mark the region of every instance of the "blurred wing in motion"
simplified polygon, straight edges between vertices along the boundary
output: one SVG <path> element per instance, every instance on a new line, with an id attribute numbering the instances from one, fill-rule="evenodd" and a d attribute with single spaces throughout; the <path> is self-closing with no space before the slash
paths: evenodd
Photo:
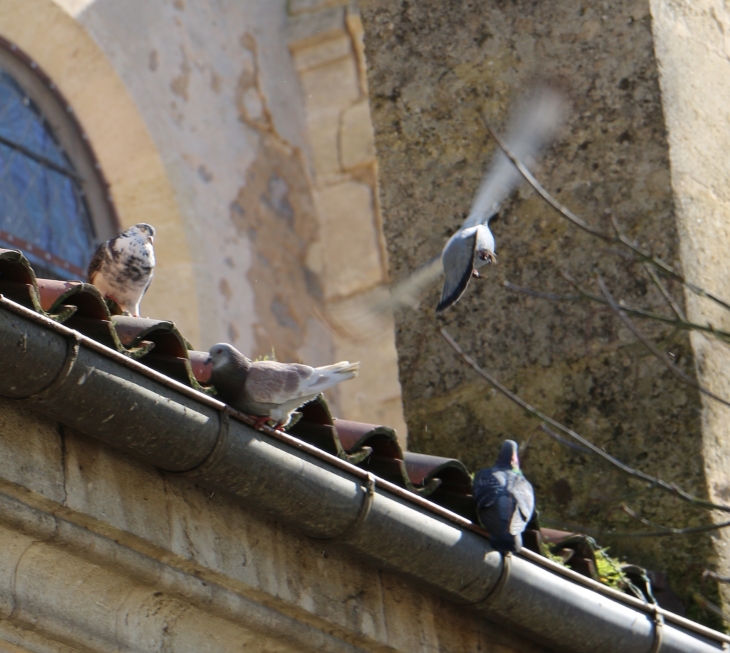
<path id="1" fill-rule="evenodd" d="M 402 280 L 390 288 L 382 286 L 354 298 L 343 301 L 332 307 L 328 307 L 327 316 L 319 316 L 331 329 L 343 336 L 357 340 L 366 340 L 377 337 L 387 330 L 392 330 L 392 311 L 402 307 L 416 308 L 425 293 L 443 274 L 440 255 L 433 258 Z"/>
<path id="2" fill-rule="evenodd" d="M 520 161 L 529 164 L 529 159 L 534 159 L 556 132 L 565 114 L 566 104 L 559 92 L 547 87 L 540 87 L 528 93 L 519 103 L 510 123 L 505 141 L 509 149 Z M 488 222 L 497 212 L 501 204 L 522 181 L 522 175 L 498 147 L 473 202 L 469 215 L 463 224 L 462 229 Z"/>

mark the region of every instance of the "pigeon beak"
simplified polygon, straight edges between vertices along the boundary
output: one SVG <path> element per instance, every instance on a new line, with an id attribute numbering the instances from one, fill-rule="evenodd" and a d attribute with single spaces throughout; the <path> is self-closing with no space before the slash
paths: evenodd
<path id="1" fill-rule="evenodd" d="M 208 365 L 212 363 L 212 356 L 209 356 L 205 361 L 205 365 Z"/>

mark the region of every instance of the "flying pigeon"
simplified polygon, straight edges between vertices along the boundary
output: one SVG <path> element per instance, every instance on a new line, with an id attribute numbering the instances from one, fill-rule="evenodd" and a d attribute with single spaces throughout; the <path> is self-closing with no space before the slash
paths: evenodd
<path id="1" fill-rule="evenodd" d="M 127 229 L 118 236 L 101 244 L 95 253 L 88 267 L 87 276 L 88 282 L 97 287 L 103 296 L 116 302 L 122 309 L 124 315 L 139 317 L 139 305 L 152 280 L 155 264 L 153 244 L 155 229 L 149 224 L 141 223 Z"/>
<path id="2" fill-rule="evenodd" d="M 235 409 L 259 418 L 257 427 L 273 419 L 276 428 L 285 427 L 289 422 L 293 411 L 315 398 L 323 391 L 343 381 L 357 376 L 360 363 L 344 361 L 332 365 L 315 368 L 306 365 L 265 360 L 253 362 L 229 344 L 219 343 L 210 348 L 208 362 L 212 362 L 212 382 L 220 397 Z"/>
<path id="3" fill-rule="evenodd" d="M 490 544 L 494 550 L 502 552 L 519 552 L 522 546 L 521 534 L 525 529 L 532 516 L 534 508 L 534 492 L 531 485 L 522 474 L 519 465 L 517 442 L 507 439 L 503 444 L 495 465 L 490 468 L 481 470 L 475 474 L 473 485 L 473 495 L 480 523 L 488 531 Z"/>
<path id="4" fill-rule="evenodd" d="M 494 155 L 471 206 L 468 216 L 459 229 L 449 238 L 440 255 L 431 259 L 406 278 L 391 288 L 389 293 L 384 289 L 377 289 L 367 300 L 359 299 L 357 303 L 346 302 L 329 312 L 335 321 L 332 327 L 359 332 L 375 331 L 379 315 L 386 315 L 398 306 L 416 307 L 423 292 L 443 274 L 445 278 L 441 298 L 436 309 L 440 313 L 459 300 L 472 277 L 479 277 L 478 268 L 496 262 L 494 237 L 488 226 L 502 203 L 522 181 L 522 175 L 499 147 Z M 531 90 L 518 104 L 509 125 L 505 141 L 509 150 L 521 161 L 526 162 L 536 157 L 560 125 L 565 110 L 565 102 L 559 93 L 547 86 Z"/>

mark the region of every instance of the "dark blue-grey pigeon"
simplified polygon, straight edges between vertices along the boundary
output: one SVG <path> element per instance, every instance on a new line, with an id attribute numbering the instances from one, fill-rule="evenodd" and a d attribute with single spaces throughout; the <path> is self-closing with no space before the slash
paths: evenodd
<path id="1" fill-rule="evenodd" d="M 208 362 L 212 363 L 212 382 L 220 398 L 235 409 L 259 418 L 257 426 L 272 420 L 277 428 L 285 426 L 289 423 L 293 411 L 317 397 L 323 391 L 345 380 L 351 379 L 357 375 L 360 363 L 344 361 L 332 365 L 314 368 L 307 365 L 266 360 L 252 361 L 228 343 L 219 343 L 210 348 Z"/>
<path id="2" fill-rule="evenodd" d="M 475 474 L 473 485 L 473 495 L 479 520 L 482 526 L 487 530 L 492 548 L 501 552 L 519 552 L 522 546 L 521 535 L 532 516 L 534 509 L 534 492 L 532 486 L 523 475 L 519 467 L 518 446 L 514 440 L 507 440 L 503 444 L 494 467 L 481 470 Z"/>
<path id="3" fill-rule="evenodd" d="M 87 276 L 88 283 L 95 285 L 103 296 L 112 300 L 121 307 L 124 314 L 139 317 L 139 305 L 152 280 L 155 266 L 155 259 L 153 245 L 155 230 L 150 224 L 140 223 L 127 229 L 118 236 L 101 244 L 95 253 L 88 267 Z"/>

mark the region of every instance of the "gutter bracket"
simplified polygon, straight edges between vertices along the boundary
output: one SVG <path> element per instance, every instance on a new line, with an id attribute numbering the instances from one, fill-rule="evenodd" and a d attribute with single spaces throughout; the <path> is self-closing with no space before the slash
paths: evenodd
<path id="1" fill-rule="evenodd" d="M 659 653 L 662 644 L 664 625 L 664 615 L 660 612 L 658 604 L 654 603 L 653 606 L 653 610 L 652 614 L 654 623 L 654 640 L 649 653 Z"/>
<path id="2" fill-rule="evenodd" d="M 44 399 L 57 390 L 66 380 L 70 374 L 77 359 L 79 354 L 81 343 L 80 335 L 76 331 L 72 331 L 71 335 L 68 337 L 66 357 L 60 370 L 55 378 L 43 389 L 29 396 L 19 399 L 19 401 L 26 402 L 32 402 Z"/>
<path id="3" fill-rule="evenodd" d="M 228 443 L 230 430 L 230 417 L 227 410 L 220 410 L 218 413 L 219 419 L 218 432 L 215 444 L 207 456 L 198 464 L 193 468 L 180 471 L 175 471 L 167 470 L 161 467 L 157 467 L 168 474 L 179 476 L 192 475 L 197 476 L 209 466 L 216 463 L 220 455 L 220 453 Z"/>
<path id="4" fill-rule="evenodd" d="M 333 541 L 338 540 L 345 541 L 351 539 L 360 528 L 365 521 L 369 514 L 372 506 L 375 493 L 376 481 L 376 476 L 368 471 L 366 478 L 366 484 L 360 487 L 364 495 L 358 514 L 354 521 L 338 534 L 332 536 L 320 537 L 315 537 L 309 536 L 313 539 L 325 541 Z"/>
<path id="5" fill-rule="evenodd" d="M 502 558 L 503 562 L 502 569 L 499 579 L 494 586 L 489 592 L 486 597 L 475 602 L 471 605 L 485 606 L 492 602 L 503 590 L 509 580 L 512 567 L 512 553 L 508 551 L 508 552 L 502 554 Z M 649 653 L 656 653 L 654 650 Z"/>

